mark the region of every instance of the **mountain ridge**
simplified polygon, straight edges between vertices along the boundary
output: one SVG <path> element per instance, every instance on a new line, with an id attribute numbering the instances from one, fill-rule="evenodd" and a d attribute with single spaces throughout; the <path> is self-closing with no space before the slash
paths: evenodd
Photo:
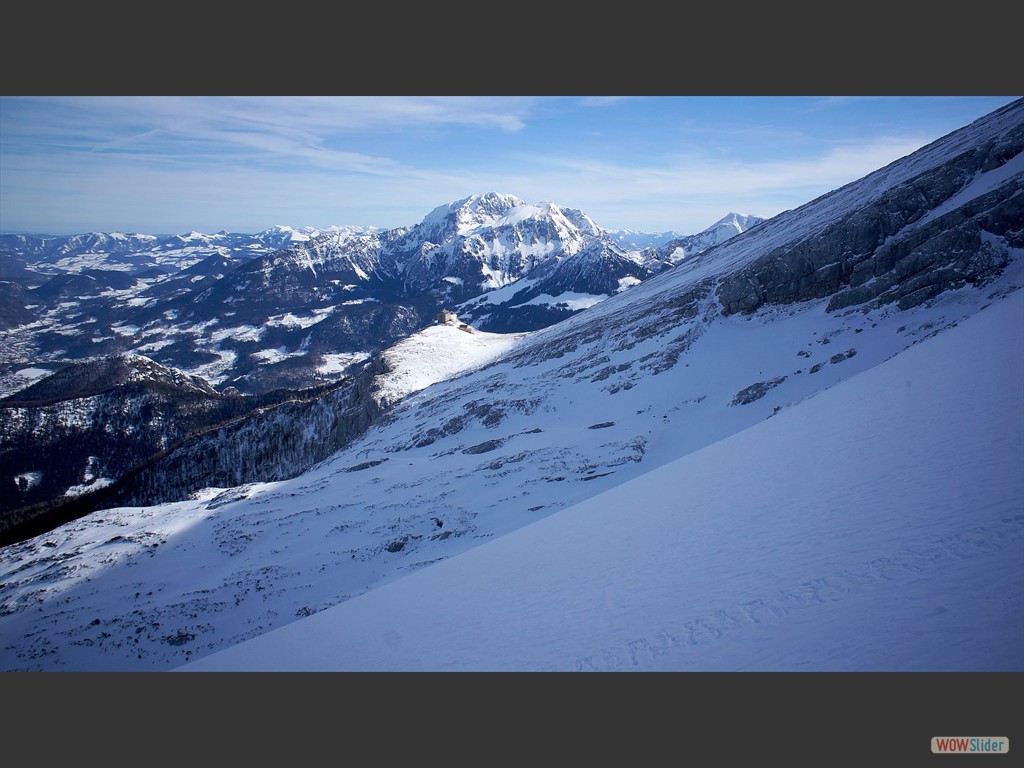
<path id="1" fill-rule="evenodd" d="M 17 384 L 12 372 L 58 361 L 130 352 L 146 355 L 159 363 L 207 378 L 216 388 L 232 387 L 253 394 L 283 386 L 316 386 L 342 372 L 340 360 L 377 351 L 428 324 L 440 308 L 453 309 L 500 286 L 509 287 L 535 273 L 549 273 L 558 262 L 596 240 L 606 241 L 607 271 L 641 278 L 667 266 L 663 264 L 635 265 L 640 257 L 623 250 L 582 212 L 548 203 L 527 204 L 509 194 L 486 193 L 439 206 L 416 225 L 387 230 L 370 227 L 337 227 L 301 231 L 283 225 L 253 236 L 184 234 L 162 243 L 154 236 L 139 236 L 146 243 L 159 243 L 154 252 L 104 254 L 93 236 L 34 245 L 36 251 L 0 237 L 4 274 L 21 281 L 5 290 L 0 309 L 0 325 L 18 332 L 18 341 L 0 339 L 9 363 L 0 373 L 0 393 L 9 394 Z M 540 290 L 526 307 L 491 301 L 486 316 L 466 314 L 466 322 L 493 322 L 481 330 L 524 331 L 555 322 L 578 311 L 578 302 L 565 302 Z M 557 292 L 585 293 L 586 286 L 572 286 L 563 273 Z M 106 239 L 129 251 L 134 236 Z M 81 253 L 87 239 L 95 252 Z M 606 296 L 591 293 L 590 304 Z"/>

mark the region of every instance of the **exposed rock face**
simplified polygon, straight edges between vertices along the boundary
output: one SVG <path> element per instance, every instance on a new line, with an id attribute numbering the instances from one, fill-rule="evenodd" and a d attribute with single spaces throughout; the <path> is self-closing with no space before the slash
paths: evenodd
<path id="1" fill-rule="evenodd" d="M 782 376 L 766 381 L 757 382 L 739 391 L 733 399 L 730 404 L 734 406 L 741 405 L 747 405 L 760 399 L 766 395 L 768 391 L 782 383 L 788 377 Z"/>
<path id="2" fill-rule="evenodd" d="M 723 278 L 717 292 L 725 314 L 752 311 L 763 304 L 782 304 L 831 297 L 829 311 L 867 304 L 875 306 L 896 303 L 902 310 L 920 304 L 941 292 L 971 283 L 983 284 L 1008 264 L 1007 248 L 1024 246 L 1024 197 L 1019 173 L 1023 168 L 1024 128 L 1020 126 L 983 146 L 967 150 L 951 162 L 918 175 L 835 222 L 815 236 L 774 249 L 736 273 Z M 1018 174 L 1018 178 L 959 205 L 956 197 L 972 184 L 985 183 L 983 173 L 994 179 L 1001 174 Z"/>
<path id="3" fill-rule="evenodd" d="M 600 242 L 595 242 L 577 254 L 562 261 L 549 277 L 539 282 L 535 289 L 538 294 L 542 292 L 555 296 L 571 291 L 593 294 L 610 295 L 621 291 L 624 279 L 639 282 L 653 275 L 654 271 L 642 265 L 636 260 L 614 246 Z"/>

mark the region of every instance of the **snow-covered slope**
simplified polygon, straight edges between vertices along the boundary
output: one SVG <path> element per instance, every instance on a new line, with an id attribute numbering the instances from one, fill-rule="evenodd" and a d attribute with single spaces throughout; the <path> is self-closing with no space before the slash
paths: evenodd
<path id="1" fill-rule="evenodd" d="M 1020 290 L 1024 283 L 1021 195 L 1024 102 L 1015 103 L 889 167 L 746 232 L 551 327 L 528 334 L 496 358 L 409 394 L 359 439 L 300 477 L 275 483 L 207 489 L 186 502 L 107 510 L 0 552 L 0 661 L 4 669 L 170 669 L 402 580 L 539 521 L 576 535 L 518 555 L 519 568 L 534 568 L 537 557 L 570 563 L 589 547 L 608 553 L 599 529 L 613 513 L 621 518 L 622 572 L 641 568 L 633 581 L 608 581 L 606 599 L 624 611 L 612 634 L 567 646 L 581 668 L 614 668 L 624 641 L 667 667 L 680 661 L 674 646 L 688 622 L 723 639 L 699 660 L 706 667 L 783 668 L 784 637 L 807 650 L 817 622 L 784 601 L 830 601 L 835 591 L 867 583 L 844 604 L 853 614 L 870 615 L 867 603 L 883 595 L 903 607 L 926 593 L 950 646 L 942 653 L 922 637 L 927 666 L 937 668 L 1021 668 L 975 604 L 968 614 L 963 597 L 977 593 L 942 576 L 949 562 L 963 580 L 989 579 L 1001 597 L 1006 580 L 1021 577 L 1022 547 L 1013 525 L 1022 500 L 1006 462 L 1020 458 L 1018 409 L 1006 397 L 1020 394 Z M 842 625 L 839 608 L 820 615 L 823 653 L 802 655 L 809 668 L 919 668 L 875 636 L 875 626 Z M 987 316 L 982 337 L 938 347 L 943 369 L 917 353 Z M 550 635 L 533 656 L 524 632 L 521 654 L 502 646 L 510 665 L 550 665 Z M 676 541 L 658 560 L 637 565 L 630 537 Z M 979 659 L 949 608 L 977 623 L 995 663 Z M 989 604 L 1019 639 L 1021 606 L 1011 590 L 1009 600 Z M 690 580 L 673 591 L 658 584 L 674 557 Z M 933 518 L 914 503 L 908 487 L 930 500 L 949 496 Z M 559 643 L 588 618 L 566 607 Z M 623 607 L 642 600 L 648 575 L 654 591 L 642 617 Z M 723 621 L 750 606 L 750 627 L 734 631 Z M 887 609 L 878 607 L 885 630 L 906 629 Z M 700 508 L 681 518 L 691 485 Z M 702 598 L 669 614 L 688 589 Z M 498 666 L 506 662 L 469 654 L 467 663 Z M 531 627 L 523 615 L 501 618 L 502 625 Z M 900 491 L 905 517 L 885 498 Z M 595 525 L 579 528 L 574 519 L 591 512 Z M 990 399 L 1002 410 L 1002 424 L 986 409 Z M 498 591 L 495 604 L 524 607 Z M 623 627 L 637 620 L 635 635 L 623 641 Z M 948 392 L 940 376 L 958 369 Z M 706 578 L 688 560 L 710 568 Z"/>
<path id="2" fill-rule="evenodd" d="M 185 670 L 260 671 L 500 670 L 777 671 L 826 670 L 1024 671 L 1024 396 L 1024 295 L 1018 291 L 953 328 L 768 420 L 498 539 L 333 608 L 190 664 Z"/>
<path id="3" fill-rule="evenodd" d="M 408 395 L 485 365 L 512 349 L 526 334 L 487 334 L 460 322 L 454 313 L 443 313 L 439 322 L 410 336 L 384 352 L 381 357 L 388 371 L 375 379 L 373 390 L 376 398 L 385 406 L 397 402 Z"/>

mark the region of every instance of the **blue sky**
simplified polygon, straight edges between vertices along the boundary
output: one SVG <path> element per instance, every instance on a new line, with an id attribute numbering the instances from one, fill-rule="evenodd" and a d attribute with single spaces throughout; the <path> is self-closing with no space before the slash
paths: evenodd
<path id="1" fill-rule="evenodd" d="M 604 228 L 696 234 L 731 211 L 769 217 L 857 179 L 1015 99 L 995 96 L 848 97 L 767 96 L 489 97 L 47 96 L 0 98 L 0 231 L 54 234 L 113 231 L 167 234 L 201 231 L 255 232 L 280 224 L 294 226 L 369 225 L 386 228 L 416 224 L 436 206 L 488 191 L 513 194 L 529 203 L 548 201 L 583 211 Z"/>

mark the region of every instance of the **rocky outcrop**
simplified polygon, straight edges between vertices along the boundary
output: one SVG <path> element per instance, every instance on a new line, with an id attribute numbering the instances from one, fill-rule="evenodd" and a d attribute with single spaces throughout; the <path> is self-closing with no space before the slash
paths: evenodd
<path id="1" fill-rule="evenodd" d="M 788 376 L 780 376 L 767 381 L 757 382 L 744 388 L 738 392 L 730 403 L 731 406 L 746 405 L 756 401 L 765 396 L 767 392 L 782 383 Z"/>
<path id="2" fill-rule="evenodd" d="M 720 283 L 717 294 L 725 314 L 750 312 L 765 304 L 783 304 L 830 297 L 829 311 L 860 305 L 897 304 L 902 310 L 920 304 L 941 292 L 969 284 L 984 284 L 1008 264 L 1008 249 L 1024 245 L 1024 204 L 1021 153 L 1024 148 L 1024 127 L 1019 126 L 1001 138 L 960 154 L 949 162 L 921 174 L 840 219 L 813 236 L 774 249 Z M 1016 175 L 987 193 L 965 194 L 985 173 Z"/>

